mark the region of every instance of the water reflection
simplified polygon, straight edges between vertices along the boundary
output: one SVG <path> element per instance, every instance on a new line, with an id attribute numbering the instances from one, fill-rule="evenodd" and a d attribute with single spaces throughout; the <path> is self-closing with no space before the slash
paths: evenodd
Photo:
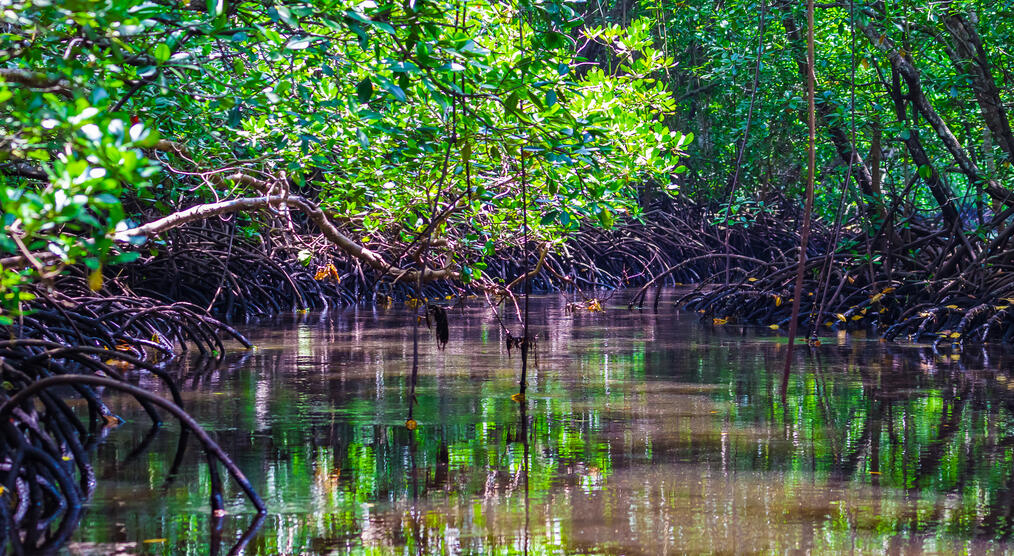
<path id="1" fill-rule="evenodd" d="M 607 313 L 566 315 L 562 296 L 533 303 L 533 329 L 539 333 L 539 367 L 530 369 L 526 403 L 514 402 L 520 362 L 508 357 L 498 325 L 479 307 L 452 311 L 448 349 L 439 352 L 430 336 L 422 335 L 415 431 L 405 429 L 412 350 L 411 310 L 357 308 L 334 314 L 283 319 L 251 332 L 257 351 L 233 353 L 222 366 L 190 361 L 183 367 L 189 408 L 216 436 L 261 493 L 272 511 L 246 547 L 248 553 L 542 554 L 547 553 L 648 554 L 785 550 L 947 552 L 1009 547 L 1014 487 L 1014 381 L 1008 380 L 1009 354 L 997 351 L 935 353 L 928 348 L 895 346 L 853 337 L 828 338 L 821 347 L 800 350 L 784 404 L 778 390 L 785 339 L 763 332 L 702 325 L 690 314 L 627 312 L 620 298 Z M 99 489 L 68 552 L 105 554 L 118 547 L 130 552 L 205 554 L 240 540 L 254 513 L 233 484 L 226 502 L 229 514 L 217 524 L 209 516 L 209 478 L 198 449 L 179 454 L 176 428 L 148 435 L 142 414 L 124 401 L 120 412 L 138 416 L 98 447 Z"/>

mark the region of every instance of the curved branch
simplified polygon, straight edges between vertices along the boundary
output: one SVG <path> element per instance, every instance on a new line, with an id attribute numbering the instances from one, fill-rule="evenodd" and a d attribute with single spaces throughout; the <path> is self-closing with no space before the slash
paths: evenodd
<path id="1" fill-rule="evenodd" d="M 82 384 L 107 387 L 125 392 L 140 400 L 148 401 L 169 412 L 196 435 L 205 447 L 207 452 L 222 463 L 254 505 L 260 515 L 266 512 L 266 506 L 254 490 L 250 482 L 243 473 L 197 421 L 177 405 L 144 389 L 110 378 L 86 375 L 63 375 L 48 377 L 34 382 L 9 398 L 0 408 L 0 422 L 6 421 L 10 416 L 12 410 L 34 395 L 52 386 Z"/>
<path id="2" fill-rule="evenodd" d="M 303 211 L 328 240 L 350 255 L 380 272 L 397 276 L 399 280 L 414 281 L 420 279 L 425 283 L 443 279 L 460 280 L 460 271 L 449 267 L 433 270 L 425 268 L 421 271 L 403 269 L 388 262 L 377 253 L 364 247 L 344 234 L 335 227 L 318 205 L 300 196 L 267 195 L 263 196 L 235 199 L 195 206 L 134 228 L 117 233 L 114 239 L 128 243 L 134 238 L 149 238 L 189 223 L 220 215 L 238 212 L 271 209 L 282 205 Z"/>

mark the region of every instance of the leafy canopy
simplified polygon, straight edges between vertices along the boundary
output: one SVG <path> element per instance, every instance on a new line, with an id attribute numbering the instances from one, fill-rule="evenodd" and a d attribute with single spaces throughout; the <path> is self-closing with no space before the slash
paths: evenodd
<path id="1" fill-rule="evenodd" d="M 310 191 L 352 236 L 388 252 L 424 231 L 449 238 L 442 264 L 477 264 L 499 246 L 517 242 L 525 208 L 533 237 L 557 241 L 587 218 L 610 227 L 618 215 L 637 215 L 635 188 L 649 179 L 668 185 L 686 137 L 661 123 L 673 107 L 672 97 L 656 76 L 673 62 L 654 47 L 646 20 L 622 27 L 585 28 L 570 2 L 409 1 L 394 3 L 328 1 L 302 2 L 51 2 L 47 0 L 2 0 L 0 106 L 0 194 L 8 236 L 0 239 L 3 254 L 52 253 L 44 267 L 18 271 L 29 281 L 58 264 L 84 263 L 96 270 L 109 261 L 129 260 L 132 246 L 114 244 L 112 233 L 197 203 L 258 194 L 250 184 Z M 577 48 L 591 40 L 611 50 L 618 63 L 604 69 L 576 57 Z M 247 233 L 258 234 L 257 219 L 247 219 Z M 430 226 L 438 211 L 449 216 Z"/>

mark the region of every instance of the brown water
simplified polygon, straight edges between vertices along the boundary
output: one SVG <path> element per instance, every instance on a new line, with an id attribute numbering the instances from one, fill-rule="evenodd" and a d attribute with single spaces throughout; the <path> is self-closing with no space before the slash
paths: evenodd
<path id="1" fill-rule="evenodd" d="M 415 432 L 406 430 L 412 335 L 410 308 L 352 308 L 328 314 L 289 317 L 246 330 L 258 349 L 231 351 L 222 366 L 183 365 L 186 407 L 215 434 L 262 495 L 271 510 L 244 550 L 252 554 L 660 554 L 785 551 L 944 553 L 1010 550 L 1014 501 L 1014 381 L 1008 378 L 1010 355 L 1000 351 L 942 352 L 851 337 L 826 338 L 819 348 L 799 348 L 784 404 L 779 393 L 785 338 L 772 331 L 703 324 L 691 313 L 627 312 L 619 295 L 604 313 L 566 314 L 563 295 L 532 300 L 532 328 L 538 331 L 538 367 L 530 370 L 527 402 L 513 402 L 520 366 L 517 350 L 508 358 L 499 325 L 477 301 L 451 313 L 451 342 L 443 352 L 422 328 Z M 98 489 L 67 554 L 204 554 L 229 551 L 251 522 L 253 509 L 230 483 L 227 515 L 219 533 L 210 531 L 209 479 L 200 452 L 192 444 L 173 479 L 166 480 L 177 450 L 178 427 L 170 425 L 148 438 L 146 417 L 127 400 L 109 399 L 128 421 L 97 449 Z"/>

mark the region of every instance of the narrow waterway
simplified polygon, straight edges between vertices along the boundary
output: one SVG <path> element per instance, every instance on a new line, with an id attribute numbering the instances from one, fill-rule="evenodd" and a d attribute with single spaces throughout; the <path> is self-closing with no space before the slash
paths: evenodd
<path id="1" fill-rule="evenodd" d="M 703 323 L 689 313 L 627 311 L 619 294 L 602 313 L 566 313 L 567 296 L 550 296 L 532 300 L 532 328 L 538 332 L 538 365 L 531 370 L 526 404 L 513 400 L 520 368 L 519 352 L 507 353 L 500 327 L 477 299 L 450 313 L 450 344 L 441 352 L 424 326 L 420 331 L 420 369 L 414 431 L 405 429 L 412 350 L 411 308 L 350 308 L 325 314 L 290 316 L 244 330 L 258 347 L 252 351 L 233 350 L 218 367 L 186 361 L 180 369 L 188 410 L 210 429 L 263 496 L 271 511 L 243 549 L 250 554 L 660 554 L 774 551 L 949 553 L 1012 548 L 1009 538 L 1014 526 L 1014 380 L 1007 374 L 1012 354 L 985 349 L 957 354 L 845 336 L 825 338 L 819 347 L 800 349 L 784 403 L 779 391 L 786 339 L 777 332 Z M 111 405 L 129 421 L 110 433 L 95 457 L 99 486 L 66 554 L 226 554 L 243 535 L 254 515 L 235 484 L 229 484 L 228 513 L 217 530 L 211 524 L 207 467 L 193 442 L 174 470 L 180 430 L 173 423 L 150 435 L 148 418 L 129 400 L 110 397 Z"/>

